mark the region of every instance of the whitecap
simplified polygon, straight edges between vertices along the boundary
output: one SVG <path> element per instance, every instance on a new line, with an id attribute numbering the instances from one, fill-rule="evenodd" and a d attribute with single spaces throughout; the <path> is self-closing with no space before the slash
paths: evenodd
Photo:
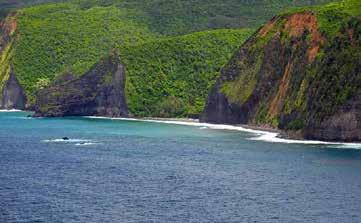
<path id="1" fill-rule="evenodd" d="M 67 139 L 69 140 L 61 139 L 50 139 L 46 140 L 43 140 L 43 142 L 47 142 L 48 143 L 55 142 L 59 143 L 57 142 L 72 143 L 83 143 L 90 142 L 93 140 L 83 139 Z"/>
<path id="2" fill-rule="evenodd" d="M 86 146 L 95 145 L 99 143 L 89 142 L 85 142 L 81 143 L 76 143 L 75 146 Z"/>

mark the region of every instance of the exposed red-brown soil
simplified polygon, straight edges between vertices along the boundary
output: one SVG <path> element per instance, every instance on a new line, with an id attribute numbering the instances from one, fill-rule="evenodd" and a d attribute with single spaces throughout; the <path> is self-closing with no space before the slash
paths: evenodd
<path id="1" fill-rule="evenodd" d="M 355 46 L 356 44 L 354 40 L 354 33 L 355 33 L 354 29 L 347 29 L 346 31 L 349 37 L 349 38 L 351 45 Z"/>
<path id="2" fill-rule="evenodd" d="M 308 58 L 308 62 L 311 63 L 314 61 L 321 47 L 325 40 L 321 33 L 319 32 L 317 20 L 316 16 L 313 13 L 309 12 L 305 12 L 303 13 L 299 13 L 289 16 L 287 19 L 284 30 L 289 33 L 290 37 L 300 37 L 305 33 L 303 32 L 308 31 L 311 36 L 308 52 L 307 51 Z"/>
<path id="3" fill-rule="evenodd" d="M 268 112 L 269 115 L 273 117 L 277 115 L 282 107 L 284 99 L 286 95 L 286 91 L 287 92 L 290 80 L 290 75 L 292 67 L 292 61 L 289 61 L 287 65 L 281 81 L 279 85 L 278 90 L 276 95 L 273 99 L 270 105 Z"/>
<path id="4" fill-rule="evenodd" d="M 274 17 L 274 18 L 266 23 L 266 25 L 265 25 L 259 30 L 258 35 L 261 37 L 265 37 L 274 26 L 276 21 L 277 21 L 277 17 Z"/>
<path id="5" fill-rule="evenodd" d="M 3 34 L 12 35 L 16 30 L 17 26 L 17 22 L 15 16 L 16 15 L 15 13 L 11 13 L 7 18 L 2 21 L 0 21 L 0 29 Z"/>
<path id="6" fill-rule="evenodd" d="M 0 54 L 6 46 L 7 46 L 10 41 L 10 37 L 14 34 L 17 28 L 17 23 L 15 15 L 15 13 L 11 13 L 7 18 L 2 21 L 0 21 Z"/>

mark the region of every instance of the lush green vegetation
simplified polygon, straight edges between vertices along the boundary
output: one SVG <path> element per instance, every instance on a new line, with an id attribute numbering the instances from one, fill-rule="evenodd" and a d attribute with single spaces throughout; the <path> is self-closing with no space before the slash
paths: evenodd
<path id="1" fill-rule="evenodd" d="M 288 14 L 305 11 L 310 11 L 315 13 L 317 17 L 318 23 L 321 31 L 326 35 L 331 38 L 338 33 L 343 25 L 349 21 L 350 17 L 359 16 L 361 15 L 361 1 L 357 0 L 341 0 L 343 1 L 338 1 L 324 5 L 320 6 L 306 7 L 300 7 L 289 10 L 284 14 Z"/>
<path id="2" fill-rule="evenodd" d="M 10 74 L 10 69 L 11 69 L 10 65 L 10 61 L 13 52 L 12 43 L 10 43 L 4 50 L 0 56 L 0 90 L 5 85 L 5 81 L 9 78 Z"/>
<path id="3" fill-rule="evenodd" d="M 314 64 L 307 69 L 306 75 L 297 93 L 293 99 L 293 103 L 288 103 L 289 107 L 285 110 L 303 110 L 304 115 L 320 121 L 325 117 L 332 114 L 348 100 L 361 91 L 360 67 L 361 55 L 361 1 L 357 0 L 344 0 L 340 2 L 328 4 L 324 6 L 301 8 L 291 12 L 310 11 L 316 14 L 319 25 L 319 29 L 326 39 L 320 51 Z"/>
<path id="4" fill-rule="evenodd" d="M 96 6 L 114 6 L 120 9 L 133 10 L 140 12 L 137 19 L 147 23 L 153 32 L 169 35 L 175 35 L 184 34 L 196 31 L 223 28 L 232 28 L 257 27 L 269 19 L 283 10 L 295 7 L 322 4 L 338 0 L 250 0 L 155 0 L 0 0 L 0 13 L 4 14 L 11 9 L 47 2 L 66 2 L 76 4 L 83 8 L 90 8 Z"/>
<path id="5" fill-rule="evenodd" d="M 179 37 L 168 38 L 149 42 L 135 46 L 130 46 L 120 47 L 122 56 L 123 63 L 126 65 L 128 78 L 127 85 L 127 93 L 128 105 L 132 113 L 139 116 L 161 116 L 165 117 L 174 116 L 194 116 L 198 114 L 203 110 L 206 98 L 209 91 L 219 74 L 220 69 L 225 65 L 238 46 L 248 37 L 251 32 L 250 30 L 218 30 L 216 31 L 209 31 L 191 34 Z"/>
<path id="6" fill-rule="evenodd" d="M 25 89 L 30 103 L 34 102 L 36 91 L 52 82 L 55 77 L 68 72 L 78 75 L 82 74 L 113 48 L 118 48 L 126 65 L 129 78 L 127 90 L 131 112 L 136 115 L 181 116 L 195 116 L 202 110 L 206 96 L 221 68 L 227 61 L 233 52 L 250 34 L 249 30 L 224 30 L 208 31 L 181 36 L 176 36 L 201 30 L 223 28 L 256 27 L 286 7 L 310 5 L 328 2 L 333 0 L 257 0 L 253 1 L 245 0 L 121 0 L 40 0 L 19 1 L 0 0 L 0 5 L 3 9 L 16 8 L 44 2 L 58 2 L 60 3 L 43 4 L 17 10 L 17 34 L 11 52 L 11 58 L 6 56 L 7 66 L 11 63 L 20 82 Z"/>
<path id="7" fill-rule="evenodd" d="M 35 98 L 36 91 L 49 83 L 57 76 L 67 72 L 80 75 L 85 72 L 105 54 L 115 47 L 119 49 L 122 55 L 122 59 L 126 66 L 129 79 L 127 87 L 129 106 L 133 114 L 144 116 L 156 115 L 160 116 L 179 115 L 195 115 L 201 112 L 209 89 L 218 75 L 221 68 L 227 61 L 233 52 L 250 34 L 250 30 L 218 30 L 210 32 L 202 32 L 179 37 L 162 37 L 149 31 L 148 27 L 133 19 L 139 15 L 137 11 L 123 10 L 113 6 L 85 9 L 80 6 L 66 3 L 37 6 L 20 10 L 17 21 L 18 25 L 18 39 L 15 48 L 16 53 L 13 58 L 14 68 L 20 82 L 24 86 L 31 103 Z M 182 104 L 182 111 L 167 112 L 163 111 L 169 104 L 178 102 Z M 166 103 L 167 98 L 176 97 L 178 100 L 170 100 Z"/>
<path id="8" fill-rule="evenodd" d="M 59 2 L 63 0 L 0 0 L 0 19 L 6 17 L 6 16 L 9 12 L 10 11 L 15 10 L 15 9 L 28 6 L 38 4 L 49 2 Z"/>
<path id="9" fill-rule="evenodd" d="M 313 81 L 309 81 L 309 88 L 313 90 L 310 94 L 308 100 L 308 114 L 314 116 L 316 120 L 322 121 L 325 116 L 333 114 L 339 107 L 343 105 L 354 96 L 361 93 L 361 19 L 352 18 L 341 27 L 341 32 L 337 34 L 332 42 L 326 44 L 322 58 L 308 71 L 308 78 Z M 311 98 L 319 98 L 318 102 L 312 101 Z M 351 34 L 353 38 L 349 38 Z"/>
<path id="10" fill-rule="evenodd" d="M 251 0 L 162 0 L 126 0 L 118 1 L 120 7 L 132 8 L 144 12 L 144 20 L 148 23 L 152 30 L 159 33 L 168 35 L 181 34 L 197 31 L 219 28 L 242 28 L 247 27 L 256 28 L 275 15 L 288 8 L 310 5 L 321 4 L 335 1 L 337 0 Z M 108 2 L 116 2 L 113 0 L 102 0 L 101 3 Z"/>
<path id="11" fill-rule="evenodd" d="M 82 9 L 77 5 L 61 3 L 37 6 L 20 10 L 17 21 L 18 25 L 18 40 L 16 41 L 14 61 L 14 68 L 19 80 L 26 90 L 31 100 L 36 90 L 37 83 L 48 79 L 51 81 L 54 77 L 67 71 L 80 75 L 86 71 L 104 55 L 108 53 L 115 45 L 131 45 L 138 44 L 155 37 L 145 26 L 134 21 L 130 18 L 137 16 L 136 12 L 119 9 L 113 6 L 107 7 L 96 7 L 89 9 Z"/>

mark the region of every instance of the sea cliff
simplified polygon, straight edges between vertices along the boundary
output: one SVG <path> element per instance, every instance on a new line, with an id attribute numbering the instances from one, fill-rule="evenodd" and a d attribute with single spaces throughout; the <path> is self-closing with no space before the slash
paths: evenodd
<path id="1" fill-rule="evenodd" d="M 274 17 L 241 46 L 227 65 L 223 68 L 221 77 L 217 81 L 210 94 L 201 121 L 206 122 L 217 123 L 262 125 L 285 130 L 289 137 L 335 141 L 361 141 L 361 22 L 359 10 L 354 10 L 361 5 L 358 1 L 346 1 L 342 3 L 304 9 Z"/>

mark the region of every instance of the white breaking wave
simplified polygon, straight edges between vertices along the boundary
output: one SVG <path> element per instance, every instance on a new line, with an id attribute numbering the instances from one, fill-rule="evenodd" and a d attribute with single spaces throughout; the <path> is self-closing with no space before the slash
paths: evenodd
<path id="1" fill-rule="evenodd" d="M 96 145 L 99 143 L 89 142 L 84 142 L 82 143 L 76 143 L 75 146 L 85 146 Z"/>
<path id="2" fill-rule="evenodd" d="M 326 147 L 332 148 L 347 149 L 361 149 L 361 143 L 342 143 L 338 144 L 329 145 Z"/>
<path id="3" fill-rule="evenodd" d="M 223 130 L 229 130 L 240 131 L 258 134 L 264 134 L 269 132 L 258 130 L 250 129 L 239 126 L 228 125 L 220 124 L 200 123 L 197 119 L 189 119 L 189 121 L 185 121 L 167 120 L 147 119 L 124 118 L 115 118 L 96 116 L 85 116 L 85 118 L 98 119 L 120 120 L 129 121 L 137 121 L 146 122 L 161 123 L 168 124 L 181 125 L 190 126 L 203 127 L 212 129 Z"/>
<path id="4" fill-rule="evenodd" d="M 43 140 L 43 142 L 50 143 L 60 143 L 71 144 L 75 146 L 88 146 L 95 145 L 99 144 L 99 143 L 92 140 L 86 139 L 50 139 L 48 140 Z"/>
<path id="5" fill-rule="evenodd" d="M 20 119 L 25 120 L 36 119 L 33 117 L 26 117 L 22 116 L 18 117 L 19 116 L 13 116 L 15 117 L 11 117 L 11 119 Z"/>
<path id="6" fill-rule="evenodd" d="M 11 109 L 7 110 L 5 109 L 0 109 L 0 112 L 20 112 L 23 110 Z"/>
<path id="7" fill-rule="evenodd" d="M 81 139 L 67 139 L 69 140 L 63 139 L 51 139 L 47 140 L 43 140 L 43 142 L 57 142 L 72 143 L 87 143 L 92 141 L 93 140 Z"/>
<path id="8" fill-rule="evenodd" d="M 256 130 L 247 128 L 240 126 L 217 124 L 201 123 L 195 119 L 191 119 L 188 121 L 164 120 L 148 119 L 123 118 L 114 118 L 94 116 L 88 116 L 85 118 L 100 119 L 120 120 L 131 121 L 136 121 L 149 122 L 170 124 L 190 126 L 196 126 L 201 128 L 199 129 L 208 129 L 225 130 L 240 131 L 255 134 L 256 136 L 249 138 L 249 140 L 262 141 L 274 143 L 298 144 L 319 145 L 327 145 L 331 148 L 356 149 L 361 149 L 361 143 L 343 143 L 331 142 L 312 140 L 297 140 L 281 138 L 280 137 L 279 133 L 265 131 L 263 130 Z"/>
<path id="9" fill-rule="evenodd" d="M 277 143 L 298 144 L 305 144 L 318 145 L 322 145 L 339 144 L 339 143 L 325 142 L 326 141 L 307 140 L 296 140 L 281 138 L 279 137 L 279 133 L 277 133 L 267 132 L 267 133 L 259 135 L 260 136 L 249 138 L 252 140 L 264 141 L 268 142 Z M 340 143 L 341 145 L 342 144 L 344 143 Z"/>

